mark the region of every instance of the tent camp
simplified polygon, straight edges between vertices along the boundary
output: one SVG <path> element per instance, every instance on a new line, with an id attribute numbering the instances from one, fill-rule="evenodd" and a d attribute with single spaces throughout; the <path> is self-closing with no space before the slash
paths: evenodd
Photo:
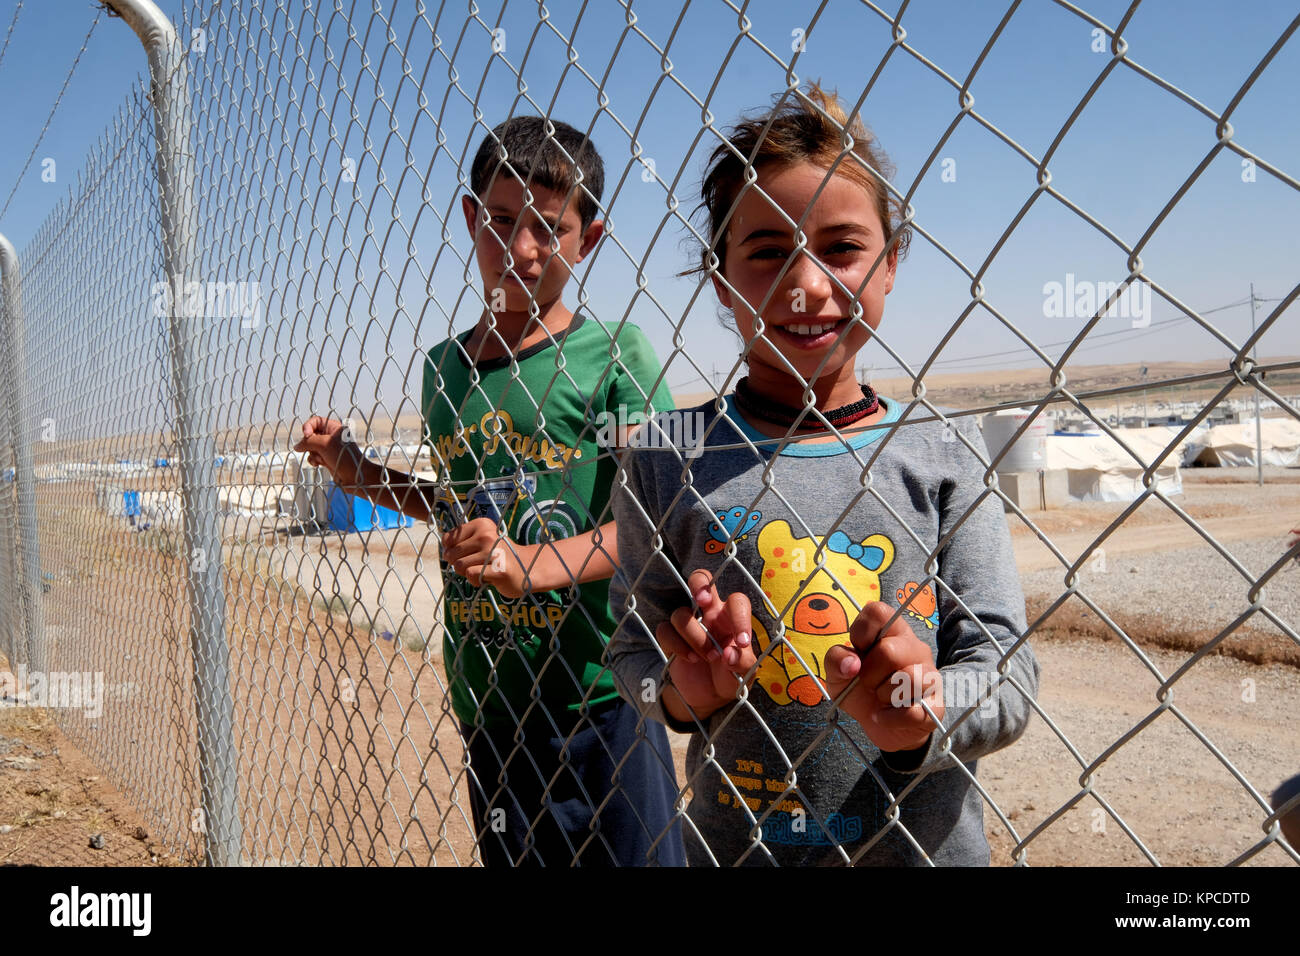
<path id="1" fill-rule="evenodd" d="M 1164 453 L 1177 436 L 1179 429 L 1171 427 L 1116 429 L 1117 436 L 1136 454 L 1136 458 L 1107 434 L 1051 435 L 1047 437 L 1047 470 L 1062 470 L 1067 473 L 1070 498 L 1080 501 L 1132 501 L 1145 490 L 1142 477 L 1147 467 Z M 1162 461 L 1156 473 L 1156 488 L 1166 494 L 1182 494 L 1182 483 L 1179 468 L 1181 457 L 1178 447 Z"/>
<path id="2" fill-rule="evenodd" d="M 1256 426 L 1253 418 L 1246 422 L 1215 426 L 1195 434 L 1184 450 L 1183 465 L 1231 467 L 1256 466 Z M 1261 445 L 1264 464 L 1292 467 L 1300 464 L 1300 423 L 1292 417 L 1280 418 L 1266 418 L 1261 420 Z"/>

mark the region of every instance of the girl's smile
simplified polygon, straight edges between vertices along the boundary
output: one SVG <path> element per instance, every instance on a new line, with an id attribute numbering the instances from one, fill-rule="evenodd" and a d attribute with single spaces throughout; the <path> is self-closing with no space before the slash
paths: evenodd
<path id="1" fill-rule="evenodd" d="M 802 323 L 781 327 L 774 327 L 776 332 L 792 343 L 794 347 L 802 349 L 819 349 L 831 345 L 839 334 L 848 324 L 847 319 L 836 322 Z"/>

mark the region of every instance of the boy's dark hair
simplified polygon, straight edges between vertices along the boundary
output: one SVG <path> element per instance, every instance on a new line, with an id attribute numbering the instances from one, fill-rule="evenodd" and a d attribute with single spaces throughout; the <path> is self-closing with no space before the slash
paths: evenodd
<path id="1" fill-rule="evenodd" d="M 518 116 L 499 124 L 480 143 L 471 168 L 471 188 L 478 198 L 485 193 L 495 175 L 511 175 L 502 165 L 500 150 L 504 146 L 507 164 L 522 181 L 567 194 L 571 191 L 585 231 L 598 214 L 604 179 L 603 161 L 589 137 L 566 123 L 537 116 Z"/>

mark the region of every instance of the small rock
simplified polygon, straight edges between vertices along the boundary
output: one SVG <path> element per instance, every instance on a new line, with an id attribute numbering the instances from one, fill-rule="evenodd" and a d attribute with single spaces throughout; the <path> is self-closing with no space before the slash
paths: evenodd
<path id="1" fill-rule="evenodd" d="M 92 835 L 89 841 L 90 848 L 98 850 L 103 850 L 105 843 L 102 832 Z"/>
<path id="2" fill-rule="evenodd" d="M 12 831 L 13 827 L 10 825 L 0 825 L 0 835 L 6 834 Z"/>
<path id="3" fill-rule="evenodd" d="M 65 810 L 60 809 L 52 812 L 51 816 L 55 819 L 61 819 L 66 818 L 67 814 Z"/>
<path id="4" fill-rule="evenodd" d="M 142 827 L 137 827 L 134 832 L 133 837 L 139 841 L 144 841 L 148 839 L 148 832 Z"/>

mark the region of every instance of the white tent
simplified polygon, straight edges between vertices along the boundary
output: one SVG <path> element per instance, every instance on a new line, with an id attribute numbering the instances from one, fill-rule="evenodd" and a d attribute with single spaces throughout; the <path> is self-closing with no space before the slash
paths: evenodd
<path id="1" fill-rule="evenodd" d="M 1245 422 L 1215 426 L 1198 433 L 1184 450 L 1183 464 L 1188 465 L 1234 467 L 1256 465 L 1256 424 L 1253 418 Z M 1264 465 L 1300 466 L 1300 423 L 1292 417 L 1262 419 L 1260 440 Z"/>
<path id="2" fill-rule="evenodd" d="M 1107 434 L 1073 435 L 1048 435 L 1047 440 L 1047 469 L 1067 471 L 1070 497 L 1080 501 L 1132 501 L 1144 491 L 1143 474 L 1153 461 L 1162 456 L 1179 433 L 1177 428 L 1154 427 L 1138 429 L 1117 429 L 1116 434 L 1136 455 L 1131 454 Z M 1155 487 L 1165 494 L 1181 494 L 1180 447 L 1165 457 L 1157 470 Z"/>

